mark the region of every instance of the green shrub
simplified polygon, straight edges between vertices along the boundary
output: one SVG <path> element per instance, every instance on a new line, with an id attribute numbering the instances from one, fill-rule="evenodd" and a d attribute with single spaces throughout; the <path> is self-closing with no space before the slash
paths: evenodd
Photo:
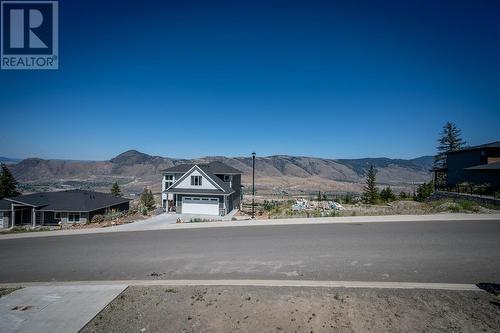
<path id="1" fill-rule="evenodd" d="M 459 207 L 463 210 L 469 211 L 473 211 L 475 212 L 479 211 L 477 204 L 476 204 L 473 202 L 466 200 L 460 200 L 456 202 Z"/>
<path id="2" fill-rule="evenodd" d="M 396 197 L 389 185 L 388 186 L 380 191 L 380 199 L 386 202 L 395 201 L 396 199 Z"/>
<path id="3" fill-rule="evenodd" d="M 425 201 L 425 200 L 431 196 L 434 191 L 434 185 L 433 181 L 428 182 L 430 183 L 424 183 L 420 185 L 417 189 L 417 193 L 415 197 L 415 200 L 421 202 Z"/>
<path id="4" fill-rule="evenodd" d="M 145 187 L 140 197 L 140 205 L 148 210 L 153 210 L 156 206 L 155 200 L 151 190 L 149 190 L 146 188 Z"/>
<path id="5" fill-rule="evenodd" d="M 104 216 L 100 214 L 96 214 L 98 215 L 94 215 L 91 221 L 91 223 L 100 223 L 104 222 Z"/>
<path id="6" fill-rule="evenodd" d="M 273 201 L 269 201 L 265 200 L 263 206 L 265 211 L 269 211 L 273 210 L 276 206 L 276 202 Z"/>
<path id="7" fill-rule="evenodd" d="M 353 196 L 351 194 L 347 194 L 342 196 L 341 196 L 339 200 L 341 203 L 346 204 L 352 204 L 353 202 Z"/>

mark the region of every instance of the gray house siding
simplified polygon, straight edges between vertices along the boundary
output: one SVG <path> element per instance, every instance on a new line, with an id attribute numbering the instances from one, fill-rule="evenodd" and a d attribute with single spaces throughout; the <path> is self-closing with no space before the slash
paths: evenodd
<path id="1" fill-rule="evenodd" d="M 468 182 L 476 184 L 483 184 L 487 183 L 495 190 L 500 190 L 500 172 L 497 170 L 483 170 L 479 171 L 475 170 L 467 170 L 468 176 Z"/>
<path id="2" fill-rule="evenodd" d="M 232 182 L 231 187 L 235 192 L 230 195 L 228 201 L 228 208 L 227 212 L 229 212 L 236 208 L 237 209 L 241 208 L 240 207 L 241 197 L 241 175 L 239 174 L 233 174 L 232 177 Z M 216 175 L 219 179 L 224 180 L 224 175 L 222 174 L 218 174 Z"/>
<path id="3" fill-rule="evenodd" d="M 231 199 L 233 207 L 233 209 L 235 208 L 239 209 L 240 208 L 241 200 L 241 175 L 239 174 L 233 176 L 232 188 L 233 188 L 235 192 L 231 195 Z"/>
<path id="4" fill-rule="evenodd" d="M 480 149 L 468 150 L 447 154 L 447 179 L 446 183 L 448 187 L 454 187 L 461 183 L 466 182 L 477 184 L 482 184 L 487 183 L 491 184 L 494 189 L 500 189 L 500 174 L 495 170 L 488 171 L 486 170 L 479 171 L 473 170 L 464 170 L 467 168 L 479 165 L 483 165 L 487 164 L 489 159 L 496 158 L 500 158 L 500 148 L 486 148 Z"/>
<path id="5" fill-rule="evenodd" d="M 10 224 L 10 211 L 0 211 L 0 219 L 2 223 L 0 223 L 0 228 L 8 228 Z"/>
<path id="6" fill-rule="evenodd" d="M 481 164 L 480 159 L 480 151 L 464 151 L 464 152 L 449 154 L 447 157 L 447 187 L 453 187 L 462 182 L 469 181 L 468 172 L 463 169 L 470 167 Z"/>

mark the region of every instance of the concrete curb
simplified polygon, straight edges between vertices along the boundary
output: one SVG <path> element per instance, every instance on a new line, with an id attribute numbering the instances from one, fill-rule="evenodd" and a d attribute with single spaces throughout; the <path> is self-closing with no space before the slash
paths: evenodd
<path id="1" fill-rule="evenodd" d="M 121 232 L 146 231 L 157 230 L 170 230 L 227 227 L 250 226 L 266 226 L 289 225 L 315 224 L 374 223 L 405 222 L 428 222 L 451 221 L 467 221 L 471 220 L 494 221 L 500 221 L 500 214 L 482 214 L 444 213 L 442 214 L 416 215 L 394 215 L 372 216 L 340 217 L 306 218 L 275 219 L 263 220 L 228 221 L 216 222 L 185 223 L 175 224 L 167 224 L 159 226 L 150 227 L 144 226 L 142 229 L 139 222 L 136 230 L 120 230 L 119 226 L 115 227 L 89 229 L 67 230 L 39 232 L 15 234 L 0 235 L 0 240 L 26 238 L 57 236 L 79 235 L 100 233 Z"/>
<path id="2" fill-rule="evenodd" d="M 387 289 L 417 289 L 440 290 L 471 291 L 483 291 L 473 284 L 437 283 L 403 282 L 384 282 L 352 281 L 322 281 L 300 280 L 119 280 L 117 281 L 82 281 L 60 282 L 44 282 L 12 283 L 0 284 L 0 287 L 8 287 L 21 286 L 25 287 L 38 286 L 90 286 L 95 285 L 104 286 L 108 285 L 133 286 L 247 286 L 270 287 L 313 287 L 336 288 L 364 288 Z"/>

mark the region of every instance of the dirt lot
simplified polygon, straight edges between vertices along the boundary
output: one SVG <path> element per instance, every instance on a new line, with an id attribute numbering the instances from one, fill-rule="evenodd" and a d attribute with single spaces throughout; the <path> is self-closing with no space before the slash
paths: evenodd
<path id="1" fill-rule="evenodd" d="M 130 287 L 93 319 L 81 332 L 298 332 L 404 332 L 408 331 L 421 332 L 445 331 L 450 332 L 500 332 L 500 305 L 498 298 L 487 292 L 389 289 L 302 288 L 278 287 L 177 287 L 155 286 L 151 287 Z"/>
<path id="2" fill-rule="evenodd" d="M 388 215 L 415 215 L 445 213 L 481 213 L 486 214 L 499 212 L 500 207 L 486 207 L 470 201 L 449 199 L 444 199 L 425 202 L 419 202 L 411 200 L 398 200 L 390 202 L 372 205 L 359 203 L 357 204 L 349 204 L 340 202 L 345 209 L 340 211 L 331 210 L 327 210 L 320 208 L 327 203 L 313 200 L 309 200 L 310 208 L 301 210 L 292 210 L 293 199 L 282 197 L 278 198 L 264 197 L 259 197 L 256 201 L 256 219 L 296 218 L 299 217 L 320 217 L 343 216 L 365 216 Z M 236 216 L 245 217 L 251 216 L 251 202 L 244 200 L 243 210 L 239 211 Z M 270 203 L 266 209 L 265 201 Z"/>

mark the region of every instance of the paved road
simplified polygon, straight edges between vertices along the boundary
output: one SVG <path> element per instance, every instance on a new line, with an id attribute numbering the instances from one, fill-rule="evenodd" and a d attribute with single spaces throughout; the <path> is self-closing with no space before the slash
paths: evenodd
<path id="1" fill-rule="evenodd" d="M 441 221 L 437 222 L 414 222 L 331 224 L 233 227 L 110 233 L 0 240 L 0 282 L 155 279 L 269 279 L 337 280 L 462 283 L 500 282 L 500 221 Z"/>

